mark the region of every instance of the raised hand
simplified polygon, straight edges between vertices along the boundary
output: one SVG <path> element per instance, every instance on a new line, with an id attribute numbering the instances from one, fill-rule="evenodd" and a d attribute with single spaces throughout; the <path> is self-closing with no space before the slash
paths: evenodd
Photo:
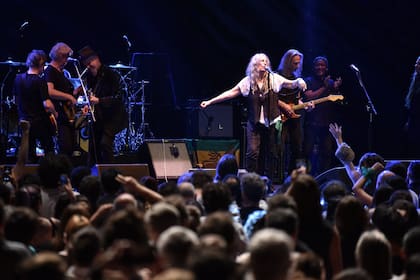
<path id="1" fill-rule="evenodd" d="M 343 142 L 342 135 L 342 127 L 335 123 L 331 123 L 329 126 L 329 131 L 336 141 L 337 145 L 339 145 Z"/>

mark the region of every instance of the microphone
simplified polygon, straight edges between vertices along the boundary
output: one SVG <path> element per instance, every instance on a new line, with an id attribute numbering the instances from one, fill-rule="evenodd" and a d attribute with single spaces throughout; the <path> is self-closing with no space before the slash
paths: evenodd
<path id="1" fill-rule="evenodd" d="M 125 40 L 128 47 L 129 48 L 131 48 L 132 45 L 127 36 L 128 35 L 124 35 L 121 37 Z"/>
<path id="2" fill-rule="evenodd" d="M 360 72 L 358 68 L 353 64 L 350 64 L 350 68 L 356 72 L 360 73 L 358 72 Z"/>
<path id="3" fill-rule="evenodd" d="M 76 62 L 80 62 L 76 59 L 71 57 L 68 57 L 67 60 L 69 61 Z"/>
<path id="4" fill-rule="evenodd" d="M 17 30 L 22 31 L 27 27 L 25 26 L 29 25 L 29 22 L 27 21 L 25 21 L 19 28 L 19 29 Z"/>
<path id="5" fill-rule="evenodd" d="M 265 67 L 265 70 L 268 72 L 273 74 L 274 73 L 269 67 Z"/>

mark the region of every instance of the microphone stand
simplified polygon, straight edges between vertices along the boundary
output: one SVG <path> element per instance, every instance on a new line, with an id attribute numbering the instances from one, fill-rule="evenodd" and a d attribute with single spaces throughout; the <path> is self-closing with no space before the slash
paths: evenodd
<path id="1" fill-rule="evenodd" d="M 363 83 L 361 76 L 360 71 L 356 71 L 356 75 L 359 83 L 367 99 L 366 109 L 369 114 L 368 133 L 368 148 L 369 152 L 372 151 L 373 143 L 373 115 L 377 115 L 378 114 L 370 97 Z"/>
<path id="2" fill-rule="evenodd" d="M 96 120 L 87 92 L 82 76 L 87 72 L 88 68 L 85 68 L 85 69 L 81 74 L 78 67 L 75 62 L 74 64 L 75 68 L 79 81 L 80 81 L 85 100 L 88 108 L 87 118 L 88 122 L 88 131 L 90 135 L 89 136 L 92 141 L 92 146 L 89 144 L 88 152 L 89 156 L 89 166 L 92 162 L 91 161 L 91 154 L 90 147 L 94 147 L 93 148 L 93 153 L 95 161 L 97 164 L 97 159 L 96 148 L 95 139 L 93 131 L 92 122 L 96 122 Z"/>

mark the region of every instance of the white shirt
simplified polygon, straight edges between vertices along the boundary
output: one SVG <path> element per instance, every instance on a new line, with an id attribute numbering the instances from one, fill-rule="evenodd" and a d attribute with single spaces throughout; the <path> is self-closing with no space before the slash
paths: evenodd
<path id="1" fill-rule="evenodd" d="M 292 80 L 289 80 L 278 74 L 274 73 L 270 73 L 269 76 L 269 83 L 271 87 L 272 90 L 276 93 L 278 93 L 281 89 L 285 81 L 286 82 L 292 82 Z M 245 97 L 249 95 L 250 89 L 250 80 L 248 76 L 246 76 L 236 85 L 239 87 L 241 94 Z M 281 119 L 281 116 L 278 117 L 269 124 L 268 123 L 268 119 L 267 121 L 264 117 L 264 112 L 263 105 L 261 105 L 260 115 L 259 119 L 259 123 L 263 124 L 267 127 L 272 124 L 276 122 L 277 120 Z"/>

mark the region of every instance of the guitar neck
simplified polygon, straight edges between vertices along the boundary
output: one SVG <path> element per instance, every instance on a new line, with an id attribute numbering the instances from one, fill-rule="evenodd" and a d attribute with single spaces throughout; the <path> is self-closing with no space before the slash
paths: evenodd
<path id="1" fill-rule="evenodd" d="M 325 96 L 327 97 L 324 97 L 317 99 L 302 103 L 303 104 L 299 104 L 293 105 L 293 110 L 298 110 L 302 109 L 306 107 L 311 103 L 315 104 L 314 105 L 325 102 L 330 100 L 330 96 Z"/>

